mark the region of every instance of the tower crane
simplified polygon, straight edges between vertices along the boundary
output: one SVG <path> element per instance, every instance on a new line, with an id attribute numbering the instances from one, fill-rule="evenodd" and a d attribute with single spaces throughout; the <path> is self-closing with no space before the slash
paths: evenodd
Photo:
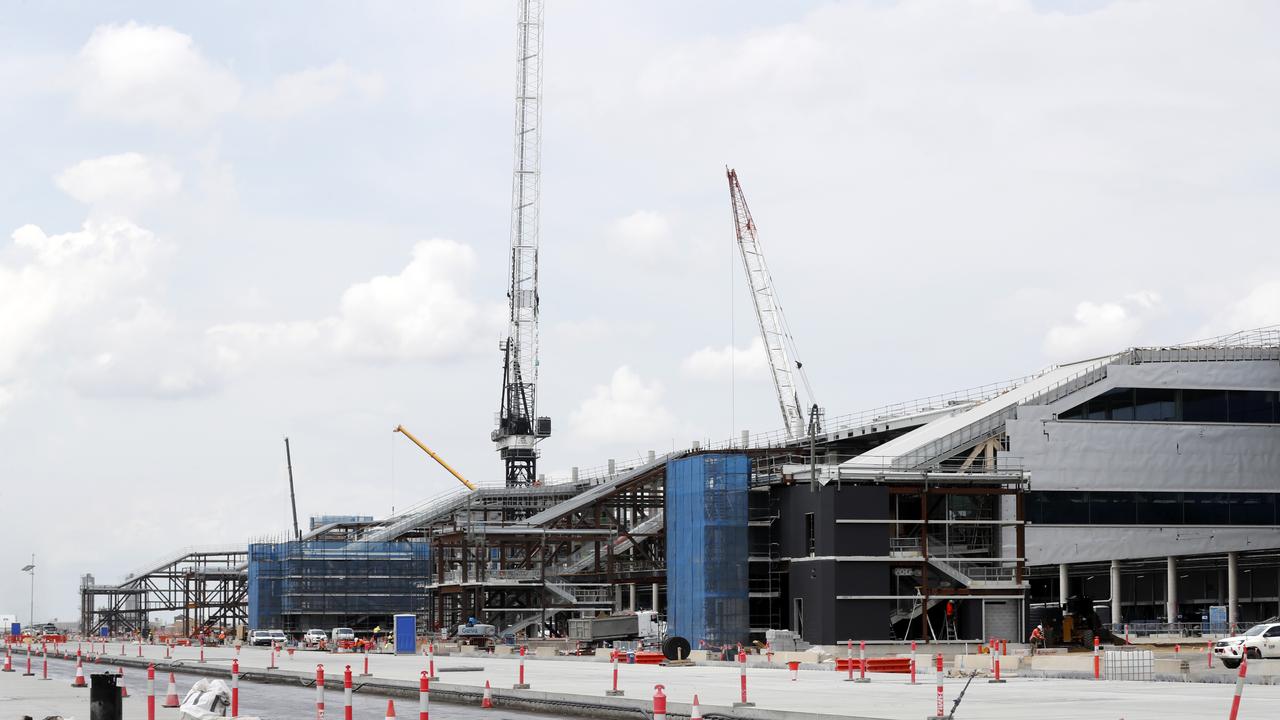
<path id="1" fill-rule="evenodd" d="M 767 267 L 758 234 L 735 170 L 726 168 L 736 237 L 769 365 L 788 439 L 798 439 L 806 435 L 806 418 L 799 399 L 793 371 L 793 360 L 798 354 L 772 279 Z M 816 402 L 812 402 L 809 414 L 807 433 L 812 436 L 821 431 L 821 412 Z M 795 374 L 799 375 L 808 397 L 812 401 L 814 397 L 801 363 L 797 359 L 794 363 Z"/>
<path id="2" fill-rule="evenodd" d="M 536 391 L 538 371 L 538 267 L 543 6 L 543 0 L 520 0 L 517 28 L 517 82 L 515 104 L 515 144 L 510 235 L 509 310 L 508 334 L 498 345 L 503 357 L 502 390 L 496 428 L 490 435 L 505 466 L 505 483 L 508 487 L 531 485 L 536 481 L 537 443 L 551 434 L 550 418 L 536 415 Z"/>

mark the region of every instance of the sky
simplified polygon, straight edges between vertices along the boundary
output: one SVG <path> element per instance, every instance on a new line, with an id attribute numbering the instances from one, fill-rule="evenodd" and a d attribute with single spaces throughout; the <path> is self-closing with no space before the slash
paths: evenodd
<path id="1" fill-rule="evenodd" d="M 782 426 L 733 238 L 724 168 L 737 169 L 816 400 L 832 416 L 1030 374 L 1049 365 L 1141 344 L 1177 343 L 1280 321 L 1280 45 L 1274 42 L 1280 7 L 1271 2 L 1031 2 L 1022 0 L 605 2 L 550 0 L 546 9 L 540 286 L 542 334 L 538 409 L 554 422 L 539 468 L 550 474 Z M 499 398 L 509 235 L 516 15 L 513 3 L 283 3 L 12 3 L 0 21 L 0 332 L 0 504 L 6 509 L 0 555 L 0 612 L 28 617 L 28 577 L 18 570 L 36 554 L 36 620 L 74 619 L 81 573 L 108 583 L 179 548 L 283 535 L 291 524 L 283 437 L 291 438 L 300 517 L 326 513 L 382 514 L 457 488 L 457 482 L 391 429 L 402 423 L 473 481 L 501 482 L 501 467 L 489 438 Z"/>

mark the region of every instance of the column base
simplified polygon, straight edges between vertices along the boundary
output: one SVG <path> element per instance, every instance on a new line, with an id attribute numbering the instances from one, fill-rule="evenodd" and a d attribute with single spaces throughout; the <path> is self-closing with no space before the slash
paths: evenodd
<path id="1" fill-rule="evenodd" d="M 605 694 L 610 697 L 618 697 L 623 696 L 625 691 L 621 690 L 607 690 Z"/>
<path id="2" fill-rule="evenodd" d="M 521 690 L 530 689 L 530 685 L 527 683 L 519 683 L 512 685 L 513 689 Z"/>
<path id="3" fill-rule="evenodd" d="M 751 702 L 736 702 L 732 703 L 732 708 L 738 708 L 755 707 L 755 703 Z"/>

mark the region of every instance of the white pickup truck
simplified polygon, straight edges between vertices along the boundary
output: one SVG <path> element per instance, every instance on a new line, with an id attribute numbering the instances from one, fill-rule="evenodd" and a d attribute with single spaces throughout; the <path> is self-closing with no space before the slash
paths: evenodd
<path id="1" fill-rule="evenodd" d="M 1221 639 L 1214 644 L 1213 653 L 1227 669 L 1236 669 L 1246 655 L 1250 660 L 1269 658 L 1280 658 L 1280 622 L 1268 622 L 1253 626 L 1240 635 Z"/>

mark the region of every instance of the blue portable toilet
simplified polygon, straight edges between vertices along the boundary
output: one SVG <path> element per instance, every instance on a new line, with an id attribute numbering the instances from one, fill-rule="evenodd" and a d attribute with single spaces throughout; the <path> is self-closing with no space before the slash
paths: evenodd
<path id="1" fill-rule="evenodd" d="M 11 625 L 10 634 L 15 637 L 20 636 L 21 634 L 21 624 L 17 622 L 13 622 Z"/>
<path id="2" fill-rule="evenodd" d="M 394 649 L 396 654 L 407 654 L 411 655 L 416 653 L 416 616 L 412 614 L 395 614 L 393 620 L 395 645 Z"/>
<path id="3" fill-rule="evenodd" d="M 100 628 L 100 637 L 105 638 L 110 638 L 110 630 L 108 626 L 104 626 Z"/>

